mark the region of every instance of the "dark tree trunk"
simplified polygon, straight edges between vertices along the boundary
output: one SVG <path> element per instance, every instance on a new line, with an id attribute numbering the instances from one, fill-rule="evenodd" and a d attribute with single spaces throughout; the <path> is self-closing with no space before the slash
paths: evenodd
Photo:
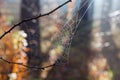
<path id="1" fill-rule="evenodd" d="M 79 54 L 79 56 L 82 56 L 84 57 L 81 57 L 80 62 L 81 63 L 80 66 L 81 67 L 83 68 L 80 68 L 81 72 L 80 71 L 81 79 L 86 80 L 87 80 L 88 76 L 89 76 L 88 71 L 89 73 L 88 67 L 88 63 L 90 59 L 93 54 L 90 48 L 91 38 L 91 34 L 92 26 L 91 28 L 92 18 L 93 8 L 93 4 L 90 6 L 92 0 L 81 0 L 80 6 L 78 7 L 82 8 L 78 11 L 78 20 L 81 20 L 81 21 L 77 23 L 79 24 L 77 30 L 75 34 L 75 36 L 73 40 L 73 44 L 72 42 L 73 46 L 74 46 L 79 49 L 81 50 L 78 50 Z M 82 5 L 85 4 L 84 6 Z M 82 20 L 81 19 L 82 17 Z"/>
<path id="2" fill-rule="evenodd" d="M 24 23 L 21 27 L 21 29 L 25 31 L 26 34 L 27 32 L 27 39 L 26 37 L 28 44 L 28 48 L 31 49 L 27 52 L 28 58 L 28 65 L 31 66 L 35 66 L 40 67 L 41 65 L 42 60 L 42 56 L 40 48 L 40 33 L 39 24 L 39 20 L 37 19 L 38 20 L 34 20 Z M 40 11 L 39 0 L 22 0 L 21 5 L 21 20 L 22 20 L 33 17 L 37 16 L 37 15 Z M 32 78 L 38 78 L 40 74 L 39 75 L 40 71 L 38 70 L 33 70 L 31 69 L 29 73 L 29 76 Z"/>

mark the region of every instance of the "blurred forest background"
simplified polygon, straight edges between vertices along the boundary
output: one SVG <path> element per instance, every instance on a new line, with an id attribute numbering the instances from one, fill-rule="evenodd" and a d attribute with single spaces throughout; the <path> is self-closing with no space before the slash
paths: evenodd
<path id="1" fill-rule="evenodd" d="M 72 2 L 69 2 L 65 5 L 53 13 L 43 17 L 26 22 L 16 27 L 9 33 L 0 39 L 0 80 L 119 80 L 120 78 L 120 42 L 120 22 L 119 24 L 120 16 L 120 9 L 119 0 L 72 0 Z M 0 0 L 0 35 L 4 34 L 4 32 L 8 31 L 13 26 L 23 20 L 35 17 L 40 14 L 44 14 L 49 12 L 53 10 L 60 5 L 66 2 L 68 0 Z M 24 65 L 28 65 L 27 67 L 19 64 L 19 63 L 23 63 Z"/>

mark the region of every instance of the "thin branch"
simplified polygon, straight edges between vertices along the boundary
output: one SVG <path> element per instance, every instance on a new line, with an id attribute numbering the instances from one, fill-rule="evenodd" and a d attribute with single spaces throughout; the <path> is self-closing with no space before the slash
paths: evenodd
<path id="1" fill-rule="evenodd" d="M 19 70 L 13 73 L 21 73 L 21 72 L 29 71 L 29 70 L 43 70 L 49 67 L 64 66 L 65 65 L 65 63 L 60 63 L 60 64 L 55 63 L 51 65 L 45 66 L 45 67 L 33 67 L 33 66 L 31 67 L 30 66 L 26 66 L 26 69 L 25 70 Z M 10 62 L 0 57 L 0 60 L 2 60 L 5 61 L 5 62 L 10 64 L 11 63 L 11 64 L 17 64 L 17 65 L 21 65 L 18 63 L 18 64 L 16 62 Z M 2 74 L 2 75 L 7 75 L 7 74 L 10 74 L 12 72 L 8 71 L 8 72 L 5 71 L 5 72 L 0 72 L 0 74 Z M 25 67 L 24 65 L 22 65 L 23 66 Z M 61 65 L 61 64 L 63 64 Z M 59 61 L 59 60 L 58 60 Z"/>
<path id="2" fill-rule="evenodd" d="M 43 70 L 49 67 L 57 66 L 56 62 L 55 64 L 53 64 L 43 67 L 33 66 L 24 65 L 23 63 L 12 62 L 2 58 L 1 56 L 0 59 L 1 60 L 7 63 L 12 64 L 16 64 L 30 69 L 39 70 Z"/>
<path id="3" fill-rule="evenodd" d="M 31 18 L 30 18 L 23 20 L 20 22 L 14 25 L 7 31 L 3 33 L 0 37 L 1 40 L 5 35 L 6 35 L 12 31 L 15 27 L 19 26 L 24 23 L 30 21 L 35 20 L 33 19 L 37 19 L 41 17 L 46 16 L 51 14 L 63 6 L 70 2 L 72 2 L 72 0 L 69 0 L 64 3 L 60 5 L 56 8 L 49 12 L 44 14 L 39 14 L 38 16 Z"/>

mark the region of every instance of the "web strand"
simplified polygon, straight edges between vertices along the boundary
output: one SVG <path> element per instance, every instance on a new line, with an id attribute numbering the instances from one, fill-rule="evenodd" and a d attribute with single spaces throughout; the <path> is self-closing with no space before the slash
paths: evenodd
<path id="1" fill-rule="evenodd" d="M 55 37 L 58 39 L 54 40 L 52 38 L 53 42 L 56 42 L 57 44 L 58 45 L 54 46 L 54 48 L 60 45 L 61 45 L 63 49 L 63 53 L 61 57 L 62 62 L 63 61 L 65 61 L 69 62 L 69 56 L 70 48 L 72 41 L 73 37 L 74 39 L 75 34 L 77 31 L 79 25 L 81 21 L 89 9 L 93 3 L 93 1 L 90 2 L 87 8 L 79 20 L 78 21 L 78 16 L 79 12 L 88 2 L 89 1 L 85 1 L 81 6 L 81 7 L 78 8 L 77 13 L 76 11 L 72 18 L 67 21 L 59 30 L 59 32 L 55 34 Z"/>

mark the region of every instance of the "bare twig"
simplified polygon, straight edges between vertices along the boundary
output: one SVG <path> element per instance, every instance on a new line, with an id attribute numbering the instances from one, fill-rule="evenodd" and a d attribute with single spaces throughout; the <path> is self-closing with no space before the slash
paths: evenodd
<path id="1" fill-rule="evenodd" d="M 44 67 L 32 66 L 25 65 L 22 63 L 12 62 L 2 58 L 1 56 L 0 59 L 1 60 L 7 63 L 11 64 L 15 64 L 20 65 L 27 68 L 37 70 L 43 70 L 49 67 L 57 66 L 56 62 L 55 64 L 52 64 Z"/>
<path id="2" fill-rule="evenodd" d="M 27 71 L 32 70 L 43 70 L 50 67 L 61 66 L 66 65 L 64 64 L 66 63 L 61 63 L 59 64 L 55 63 L 47 66 L 41 67 L 35 66 L 31 66 L 25 65 L 22 63 L 12 62 L 2 58 L 1 56 L 0 59 L 1 60 L 7 63 L 12 64 L 16 64 L 22 66 L 26 68 L 25 70 L 20 70 L 13 73 L 18 73 Z M 0 74 L 2 74 L 7 75 L 5 74 L 10 74 L 10 72 L 0 72 Z M 59 60 L 58 59 L 58 61 L 59 61 Z M 61 64 L 62 64 L 63 65 L 61 65 Z"/>
<path id="3" fill-rule="evenodd" d="M 41 17 L 46 16 L 51 14 L 63 6 L 70 2 L 72 2 L 72 0 L 69 0 L 64 3 L 60 5 L 56 8 L 49 12 L 44 14 L 39 14 L 38 16 L 31 18 L 25 19 L 14 25 L 7 31 L 3 33 L 0 37 L 1 40 L 5 35 L 6 35 L 12 31 L 15 27 L 19 26 L 24 23 L 30 21 L 35 20 L 33 19 L 37 19 Z"/>

